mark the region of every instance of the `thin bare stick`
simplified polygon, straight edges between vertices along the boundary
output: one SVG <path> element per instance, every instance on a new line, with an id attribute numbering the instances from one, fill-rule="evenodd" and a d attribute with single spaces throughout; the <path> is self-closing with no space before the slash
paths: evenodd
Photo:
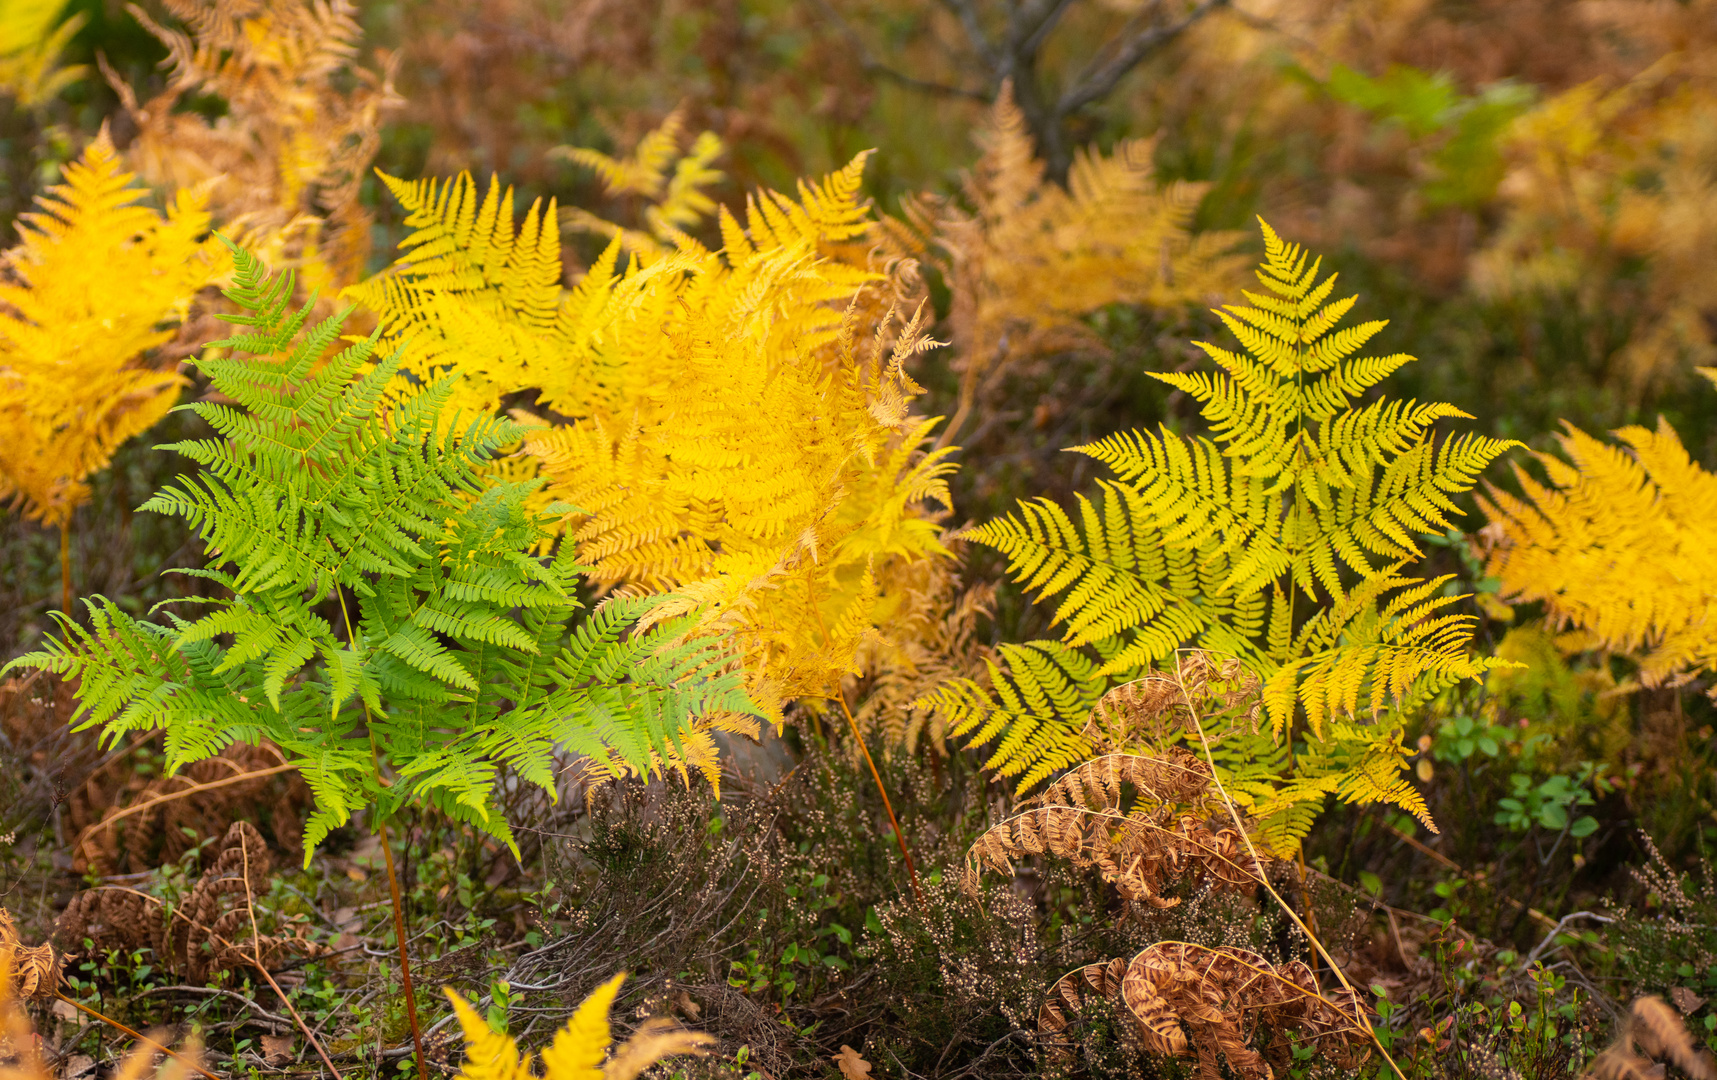
<path id="1" fill-rule="evenodd" d="M 121 1031 L 139 1041 L 176 1060 L 210 1080 L 223 1080 L 199 1065 L 193 1061 L 121 1023 L 110 1018 L 83 1004 L 56 991 L 56 998 L 93 1017 Z"/>
<path id="2" fill-rule="evenodd" d="M 832 681 L 833 695 L 839 702 L 855 741 L 866 761 L 884 805 L 908 871 L 911 885 L 917 902 L 922 906 L 924 898 L 913 860 L 893 810 L 891 802 L 845 697 L 838 674 Z M 817 601 L 813 582 L 808 579 L 806 584 L 807 598 L 827 646 L 833 642 Z"/>
<path id="3" fill-rule="evenodd" d="M 1181 654 L 1188 650 L 1176 650 L 1175 679 L 1197 732 L 1207 761 L 1211 768 L 1212 781 L 1223 801 L 1249 854 L 1253 858 L 1258 879 L 1285 914 L 1306 937 L 1356 1003 L 1363 1000 L 1319 939 L 1269 882 L 1262 860 L 1253 844 L 1243 819 L 1220 777 L 1205 730 L 1192 697 L 1185 685 L 1180 660 Z M 1370 1022 L 1363 1006 L 1356 1004 L 1355 1013 L 1356 1026 L 1369 1035 L 1378 1051 L 1399 1079 L 1406 1080 L 1405 1074 L 1386 1049 Z"/>
<path id="4" fill-rule="evenodd" d="M 263 961 L 260 949 L 260 936 L 254 909 L 254 901 L 248 873 L 248 845 L 241 836 L 240 843 L 247 911 L 252 929 L 252 951 L 255 967 L 283 1002 L 310 1043 L 329 1070 L 334 1080 L 341 1080 L 340 1074 L 289 998 L 273 978 Z"/>

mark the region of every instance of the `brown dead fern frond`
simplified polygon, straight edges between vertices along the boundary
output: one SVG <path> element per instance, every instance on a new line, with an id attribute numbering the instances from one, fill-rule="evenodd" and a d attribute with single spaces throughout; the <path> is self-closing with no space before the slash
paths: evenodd
<path id="1" fill-rule="evenodd" d="M 312 805 L 310 789 L 296 770 L 282 768 L 286 760 L 275 745 L 263 740 L 258 746 L 235 741 L 216 756 L 189 764 L 172 775 L 145 780 L 137 774 L 135 757 L 119 756 L 94 773 L 67 800 L 67 821 L 78 837 L 72 846 L 72 869 L 103 875 L 142 871 L 178 861 L 194 844 L 225 834 L 235 821 L 257 822 L 266 817 L 270 837 L 289 856 L 301 855 L 302 824 Z"/>
<path id="2" fill-rule="evenodd" d="M 1689 1033 L 1681 1016 L 1668 1004 L 1656 996 L 1644 996 L 1635 1000 L 1623 1021 L 1617 1040 L 1596 1057 L 1583 1075 L 1581 1080 L 1655 1080 L 1663 1076 L 1663 1066 L 1653 1059 L 1664 1059 L 1678 1067 L 1692 1080 L 1717 1080 L 1717 1062 Z"/>
<path id="3" fill-rule="evenodd" d="M 371 218 L 358 197 L 369 165 L 380 145 L 382 116 L 404 103 L 393 87 L 396 58 L 384 57 L 373 68 L 357 62 L 362 32 L 353 0 L 165 0 L 164 6 L 185 28 L 163 25 L 135 4 L 129 10 L 168 49 L 168 84 L 162 92 L 144 103 L 111 70 L 105 73 L 139 130 L 127 158 L 151 183 L 174 188 L 212 186 L 212 208 L 220 224 L 268 251 L 271 265 L 293 264 L 312 287 L 343 286 L 359 279 L 369 250 Z M 228 113 L 214 122 L 178 107 L 183 98 L 198 94 L 214 94 L 227 101 Z"/>
<path id="4" fill-rule="evenodd" d="M 11 914 L 0 907 L 0 999 L 9 995 L 24 999 L 53 996 L 65 959 L 49 944 L 27 946 L 22 943 Z"/>
<path id="5" fill-rule="evenodd" d="M 88 938 L 95 949 L 151 947 L 162 966 L 197 982 L 217 973 L 246 969 L 258 956 L 266 967 L 277 967 L 290 955 L 311 957 L 321 952 L 321 946 L 297 933 L 261 936 L 252 941 L 245 902 L 247 879 L 251 895 L 265 895 L 272 864 L 260 834 L 249 822 L 238 821 L 229 826 L 218 854 L 182 904 L 171 910 L 159 899 L 133 890 L 109 886 L 88 890 L 75 896 L 57 923 L 56 936 L 76 949 Z"/>
<path id="6" fill-rule="evenodd" d="M 1179 682 L 1174 672 L 1153 673 L 1111 689 L 1096 705 L 1080 736 L 1100 753 L 1132 750 L 1140 746 L 1165 746 L 1196 730 L 1195 712 L 1213 742 L 1234 731 L 1257 732 L 1262 713 L 1261 684 L 1256 674 L 1235 658 L 1220 659 L 1198 649 L 1177 654 Z"/>
<path id="7" fill-rule="evenodd" d="M 1055 984 L 1039 1013 L 1039 1029 L 1053 1054 L 1065 1058 L 1071 1046 L 1066 1033 L 1072 1019 L 1084 1010 L 1087 993 L 1106 999 L 1124 1020 L 1123 1041 L 1144 1051 L 1169 1057 L 1196 1058 L 1200 1080 L 1217 1080 L 1223 1060 L 1240 1080 L 1267 1080 L 1291 1065 L 1290 1034 L 1315 1045 L 1323 1060 L 1343 1070 L 1357 1070 L 1371 1055 L 1370 1035 L 1349 1020 L 1363 1004 L 1351 993 L 1322 994 L 1310 969 L 1299 960 L 1276 965 L 1251 950 L 1232 947 L 1213 948 L 1185 942 L 1160 942 L 1127 959 L 1089 965 L 1068 974 Z M 1261 1052 L 1255 1045 L 1260 1026 L 1267 1026 L 1273 1035 Z"/>
<path id="8" fill-rule="evenodd" d="M 1126 899 L 1161 909 L 1175 906 L 1180 900 L 1161 895 L 1166 887 L 1175 882 L 1208 883 L 1226 891 L 1247 891 L 1262 884 L 1259 865 L 1248 853 L 1237 829 L 1213 824 L 1212 770 L 1183 747 L 1173 747 L 1163 754 L 1108 754 L 1081 765 L 1045 790 L 1038 805 L 989 828 L 968 850 L 962 885 L 973 893 L 985 866 L 1012 875 L 1012 860 L 1035 854 L 1057 855 L 1082 868 L 1093 867 Z"/>

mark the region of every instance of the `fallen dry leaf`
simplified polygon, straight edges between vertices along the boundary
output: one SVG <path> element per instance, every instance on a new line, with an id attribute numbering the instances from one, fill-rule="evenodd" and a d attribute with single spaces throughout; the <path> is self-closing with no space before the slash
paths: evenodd
<path id="1" fill-rule="evenodd" d="M 272 1067 L 280 1067 L 292 1061 L 295 1057 L 294 1042 L 291 1036 L 278 1036 L 264 1033 L 260 1038 L 260 1042 L 266 1064 Z"/>
<path id="2" fill-rule="evenodd" d="M 873 1066 L 862 1057 L 859 1052 L 843 1043 L 840 1054 L 830 1059 L 838 1066 L 845 1080 L 870 1080 L 869 1075 Z"/>
<path id="3" fill-rule="evenodd" d="M 1676 987 L 1669 990 L 1670 997 L 1678 1009 L 1685 1015 L 1690 1015 L 1705 1003 L 1706 999 L 1698 995 L 1690 989 L 1685 987 Z"/>

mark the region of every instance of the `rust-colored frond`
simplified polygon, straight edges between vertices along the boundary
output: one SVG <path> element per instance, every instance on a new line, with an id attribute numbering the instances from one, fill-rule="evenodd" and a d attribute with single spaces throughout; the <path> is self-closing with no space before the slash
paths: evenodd
<path id="1" fill-rule="evenodd" d="M 1265 867 L 1252 857 L 1242 836 L 1227 820 L 1212 787 L 1213 775 L 1208 765 L 1181 746 L 1162 754 L 1108 754 L 1085 763 L 1045 789 L 1034 807 L 987 830 L 968 850 L 962 886 L 974 892 L 984 867 L 1012 874 L 1012 860 L 1037 853 L 1063 857 L 1080 867 L 1093 867 L 1126 898 L 1160 909 L 1180 903 L 1162 895 L 1164 888 L 1179 881 L 1211 883 L 1220 889 L 1245 890 L 1258 887 Z"/>
<path id="2" fill-rule="evenodd" d="M 273 863 L 259 832 L 246 821 L 230 825 L 217 853 L 184 902 L 171 909 L 154 897 L 125 888 L 103 885 L 77 894 L 57 922 L 56 937 L 63 942 L 94 941 L 96 949 L 150 947 L 161 965 L 199 983 L 216 972 L 249 968 L 259 951 L 264 963 L 274 966 L 293 956 L 314 957 L 322 950 L 313 940 L 294 934 L 266 935 L 252 940 L 250 916 L 244 904 L 248 886 L 250 896 L 266 895 Z"/>
<path id="3" fill-rule="evenodd" d="M 1708 1049 L 1692 1036 L 1682 1018 L 1672 1007 L 1656 996 L 1644 996 L 1635 1000 L 1623 1021 L 1616 1041 L 1597 1056 L 1582 1076 L 1582 1080 L 1642 1080 L 1663 1075 L 1664 1066 L 1654 1059 L 1668 1060 L 1693 1080 L 1717 1080 L 1717 1065 Z"/>
<path id="4" fill-rule="evenodd" d="M 209 190 L 215 219 L 273 266 L 297 268 L 305 285 L 328 293 L 360 279 L 369 253 L 371 218 L 359 201 L 360 188 L 380 142 L 382 116 L 404 103 L 393 89 L 394 57 L 375 70 L 356 63 L 361 33 L 353 0 L 167 0 L 167 10 L 186 25 L 188 33 L 164 26 L 133 5 L 133 13 L 169 50 L 170 78 L 164 91 L 141 104 L 130 87 L 109 70 L 108 78 L 139 130 L 126 156 L 150 183 L 176 190 Z M 216 123 L 176 106 L 188 95 L 214 95 L 226 101 L 228 114 Z"/>
<path id="5" fill-rule="evenodd" d="M 1350 991 L 1322 992 L 1310 969 L 1298 960 L 1276 965 L 1251 950 L 1170 941 L 1153 944 L 1130 959 L 1090 965 L 1069 973 L 1054 985 L 1039 1012 L 1039 1028 L 1054 1055 L 1065 1059 L 1072 1045 L 1067 1031 L 1092 994 L 1107 1001 L 1126 1025 L 1122 1035 L 1138 1049 L 1157 1055 L 1196 1059 L 1199 1077 L 1219 1077 L 1223 1062 L 1241 1080 L 1262 1080 L 1286 1073 L 1293 1059 L 1285 1033 L 1297 1036 L 1302 1046 L 1311 1042 L 1325 1061 L 1344 1070 L 1358 1070 L 1371 1055 L 1371 1040 L 1358 1015 L 1365 1003 Z M 1273 1027 L 1279 1035 L 1261 1050 L 1253 1044 L 1260 1025 Z"/>
<path id="6" fill-rule="evenodd" d="M 1025 373 L 1049 355 L 1071 349 L 1100 352 L 1102 346 L 1082 320 L 1089 313 L 1116 302 L 1169 310 L 1210 304 L 1238 282 L 1242 263 L 1233 253 L 1239 234 L 1228 232 L 1193 233 L 1193 215 L 1208 185 L 1157 182 L 1147 140 L 1124 142 L 1110 155 L 1082 151 L 1064 188 L 1045 178 L 1044 164 L 1033 156 L 1033 139 L 1009 88 L 1005 86 L 977 140 L 985 151 L 964 182 L 969 210 L 948 199 L 927 197 L 907 207 L 919 219 L 916 230 L 894 221 L 887 233 L 897 239 L 918 232 L 949 283 L 953 295 L 950 323 L 959 350 L 960 398 L 949 428 L 956 436 L 972 415 L 998 407 L 993 399 L 1008 373 Z"/>
<path id="7" fill-rule="evenodd" d="M 0 907 L 0 1002 L 12 998 L 24 999 L 54 996 L 65 958 L 49 944 L 25 946 L 20 939 L 12 915 Z"/>

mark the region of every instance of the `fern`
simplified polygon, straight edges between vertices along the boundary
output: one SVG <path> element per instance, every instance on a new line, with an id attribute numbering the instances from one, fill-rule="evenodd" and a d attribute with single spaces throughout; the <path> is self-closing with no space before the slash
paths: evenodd
<path id="1" fill-rule="evenodd" d="M 920 320 L 896 317 L 888 278 L 870 266 L 860 245 L 873 224 L 860 195 L 864 157 L 818 183 L 801 183 L 797 198 L 766 191 L 751 198 L 743 222 L 723 210 L 717 217 L 725 248 L 714 253 L 684 234 L 624 262 L 617 238 L 574 289 L 561 297 L 555 206 L 533 205 L 515 231 L 511 194 L 492 183 L 481 202 L 470 179 L 389 184 L 410 212 L 406 252 L 388 276 L 354 291 L 399 337 L 412 333 L 401 391 L 449 372 L 461 373 L 460 405 L 486 415 L 511 395 L 534 394 L 538 405 L 572 421 L 524 429 L 524 459 L 507 463 L 512 475 L 543 474 L 548 495 L 580 508 L 564 523 L 594 581 L 632 595 L 673 593 L 649 618 L 694 617 L 699 638 L 723 640 L 742 654 L 752 692 L 773 716 L 788 699 L 823 696 L 866 661 L 893 620 L 910 619 L 901 598 L 921 585 L 925 565 L 949 561 L 926 501 L 947 504 L 948 451 L 927 451 L 932 422 L 909 414 L 919 388 L 905 373 L 906 362 L 929 345 Z M 714 743 L 698 740 L 687 752 L 712 764 Z"/>
<path id="2" fill-rule="evenodd" d="M 607 196 L 634 195 L 649 200 L 642 215 L 650 231 L 648 235 L 607 222 L 582 209 L 570 207 L 561 212 L 563 226 L 618 239 L 628 251 L 658 255 L 677 244 L 686 231 L 700 224 L 717 206 L 703 189 L 723 180 L 723 174 L 711 166 L 726 149 L 720 138 L 710 131 L 701 132 L 684 155 L 679 150 L 684 128 L 684 109 L 679 107 L 669 114 L 662 124 L 641 138 L 631 154 L 618 159 L 588 148 L 564 146 L 552 148 L 549 153 L 590 169 L 603 179 Z"/>
<path id="3" fill-rule="evenodd" d="M 638 599 L 613 602 L 574 624 L 581 571 L 568 544 L 547 560 L 529 556 L 548 524 L 525 506 L 534 483 L 480 484 L 480 468 L 497 447 L 518 438 L 517 426 L 496 417 L 444 418 L 452 383 L 442 379 L 386 408 L 382 400 L 399 360 L 375 356 L 373 335 L 334 353 L 343 315 L 308 325 L 309 306 L 291 311 L 292 275 L 269 277 L 256 257 L 236 248 L 237 273 L 228 296 L 245 314 L 226 317 L 244 330 L 217 347 L 246 356 L 204 357 L 199 366 L 234 405 L 205 401 L 189 406 L 221 437 L 172 445 L 203 468 L 153 496 L 142 509 L 186 518 L 216 558 L 216 568 L 194 571 L 232 594 L 195 621 L 169 615 L 167 625 L 138 621 L 101 597 L 90 602 L 88 629 L 62 619 L 63 637 L 12 663 L 77 677 L 82 726 L 101 726 L 110 741 L 132 731 L 165 728 L 169 769 L 215 754 L 234 740 L 270 739 L 300 769 L 318 801 L 304 833 L 306 852 L 365 805 L 384 819 L 417 798 L 512 845 L 511 832 L 492 797 L 503 768 L 553 792 L 552 753 L 558 748 L 582 753 L 610 770 L 650 769 L 653 755 L 675 752 L 700 715 L 755 712 L 713 648 L 677 642 L 673 625 L 649 635 L 625 632 L 651 605 Z"/>
<path id="4" fill-rule="evenodd" d="M 132 205 L 147 192 L 132 184 L 104 130 L 65 171 L 65 181 L 37 199 L 38 212 L 23 216 L 20 245 L 6 255 L 17 279 L 0 286 L 0 412 L 9 418 L 7 437 L 0 441 L 0 496 L 19 505 L 27 515 L 61 530 L 65 608 L 70 609 L 69 530 L 74 510 L 90 498 L 89 477 L 105 468 L 119 445 L 154 425 L 174 404 L 185 381 L 177 372 L 149 364 L 149 351 L 170 341 L 197 291 L 225 269 L 225 256 L 206 234 L 209 220 L 201 196 L 181 192 L 164 217 L 148 207 Z"/>
<path id="5" fill-rule="evenodd" d="M 81 79 L 88 69 L 83 65 L 58 66 L 59 56 L 88 18 L 80 12 L 60 20 L 68 0 L 0 0 L 0 89 L 10 94 L 20 106 L 32 109 L 40 108 L 53 100 L 66 86 Z"/>
<path id="6" fill-rule="evenodd" d="M 1124 140 L 1108 156 L 1093 150 L 1077 154 L 1065 188 L 1046 178 L 1027 121 L 1005 84 L 978 138 L 985 151 L 963 183 L 966 208 L 948 199 L 906 200 L 907 221 L 887 221 L 889 240 L 902 253 L 931 252 L 951 290 L 950 333 L 959 349 L 960 394 L 947 430 L 953 438 L 973 416 L 1002 409 L 995 396 L 1007 375 L 1072 347 L 1096 352 L 1102 347 L 1084 320 L 1089 314 L 1111 304 L 1139 304 L 1162 310 L 1207 303 L 1231 286 L 1242 266 L 1231 252 L 1239 236 L 1231 232 L 1191 232 L 1193 215 L 1208 186 L 1188 183 L 1159 184 L 1153 172 L 1151 140 Z"/>
<path id="7" fill-rule="evenodd" d="M 543 1080 L 632 1080 L 661 1059 L 676 1055 L 705 1056 L 716 1040 L 706 1033 L 686 1030 L 660 1017 L 645 1021 L 626 1043 L 614 1048 L 607 1015 L 625 976 L 616 975 L 588 995 L 541 1054 Z M 536 1075 L 533 1066 L 534 1053 L 519 1051 L 513 1038 L 504 1031 L 496 1031 L 460 996 L 449 988 L 446 992 L 460 1025 L 466 1046 L 466 1058 L 457 1080 L 527 1080 Z"/>
<path id="8" fill-rule="evenodd" d="M 377 71 L 356 64 L 362 33 L 354 0 L 164 0 L 165 12 L 183 23 L 183 30 L 160 23 L 135 4 L 130 11 L 167 50 L 167 84 L 158 94 L 141 104 L 131 87 L 110 74 L 109 79 L 138 130 L 126 156 L 150 183 L 170 189 L 208 188 L 216 222 L 275 267 L 292 267 L 309 287 L 329 292 L 361 278 L 369 253 L 372 218 L 358 198 L 368 165 L 380 146 L 382 116 L 404 103 L 391 85 L 398 53 Z M 198 95 L 222 99 L 226 114 L 214 121 L 180 103 Z"/>
<path id="9" fill-rule="evenodd" d="M 995 743 L 988 766 L 1028 787 L 1091 755 L 1084 716 L 1108 687 L 1130 680 L 1189 646 L 1238 659 L 1263 679 L 1264 725 L 1229 742 L 1224 767 L 1279 850 L 1295 846 L 1326 794 L 1352 802 L 1386 801 L 1430 819 L 1420 795 L 1404 780 L 1398 714 L 1458 679 L 1477 677 L 1501 661 L 1470 657 L 1464 648 L 1471 620 L 1450 610 L 1459 598 L 1442 595 L 1447 578 L 1415 579 L 1401 570 L 1420 555 L 1415 536 L 1447 528 L 1453 501 L 1511 442 L 1469 435 L 1434 441 L 1429 429 L 1439 419 L 1464 415 L 1450 405 L 1355 400 L 1411 358 L 1355 355 L 1384 323 L 1335 329 L 1355 300 L 1328 301 L 1335 277 L 1317 280 L 1318 264 L 1263 225 L 1267 256 L 1258 275 L 1266 291 L 1245 294 L 1251 305 L 1217 312 L 1242 346 L 1240 353 L 1201 344 L 1219 371 L 1154 376 L 1202 403 L 1209 438 L 1134 430 L 1077 449 L 1115 471 L 1070 512 L 1044 499 L 1022 503 L 1017 514 L 969 531 L 968 538 L 1005 553 L 1015 580 L 1039 600 L 1056 599 L 1063 639 L 1008 648 L 988 686 L 956 680 L 927 699 L 956 719 L 952 730 L 972 743 Z"/>
<path id="10" fill-rule="evenodd" d="M 1495 541 L 1487 559 L 1487 573 L 1500 579 L 1503 592 L 1517 602 L 1542 602 L 1550 622 L 1569 631 L 1558 643 L 1567 651 L 1591 648 L 1632 655 L 1639 663 L 1639 682 L 1652 687 L 1683 678 L 1692 670 L 1717 671 L 1717 477 L 1694 462 L 1672 428 L 1660 420 L 1656 431 L 1633 425 L 1615 432 L 1624 446 L 1608 445 L 1570 425 L 1557 439 L 1566 459 L 1547 454 L 1536 455 L 1549 480 L 1543 484 L 1517 468 L 1523 499 L 1493 488 L 1480 503 L 1490 518 Z"/>

